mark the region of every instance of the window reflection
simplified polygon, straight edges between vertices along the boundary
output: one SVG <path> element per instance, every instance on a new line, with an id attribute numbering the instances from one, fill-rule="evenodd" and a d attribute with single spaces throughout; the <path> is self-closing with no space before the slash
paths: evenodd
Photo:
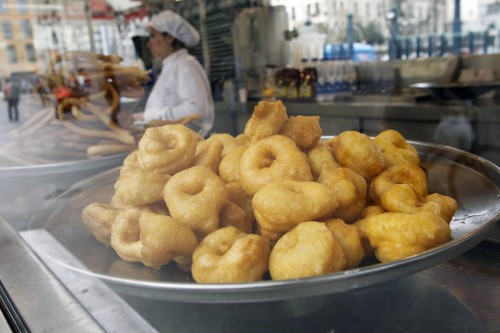
<path id="1" fill-rule="evenodd" d="M 11 63 L 16 63 L 17 61 L 17 55 L 16 50 L 14 45 L 8 45 L 7 48 L 7 54 L 8 62 Z"/>

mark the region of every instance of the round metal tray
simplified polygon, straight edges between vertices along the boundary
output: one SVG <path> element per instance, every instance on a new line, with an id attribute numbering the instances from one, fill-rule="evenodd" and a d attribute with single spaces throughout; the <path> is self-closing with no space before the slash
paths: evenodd
<path id="1" fill-rule="evenodd" d="M 443 245 L 415 256 L 388 263 L 369 262 L 358 268 L 321 276 L 293 280 L 230 284 L 200 284 L 193 282 L 189 275 L 180 271 L 173 265 L 167 265 L 158 271 L 136 264 L 123 262 L 111 248 L 98 243 L 81 221 L 81 210 L 91 202 L 109 202 L 113 192 L 113 185 L 118 176 L 119 168 L 113 169 L 75 184 L 72 188 L 54 200 L 31 220 L 30 230 L 42 230 L 48 233 L 65 248 L 75 260 L 68 261 L 68 253 L 54 252 L 41 254 L 45 260 L 51 260 L 73 272 L 98 277 L 119 292 L 127 294 L 161 300 L 200 303 L 246 303 L 304 299 L 308 297 L 339 293 L 377 284 L 415 273 L 456 257 L 468 250 L 484 239 L 488 229 L 500 216 L 500 168 L 487 160 L 466 152 L 445 146 L 410 141 L 418 150 L 422 159 L 421 167 L 427 172 L 429 193 L 436 192 L 452 196 L 459 202 L 459 208 L 451 223 L 452 240 Z"/>
<path id="2" fill-rule="evenodd" d="M 19 230 L 24 230 L 29 223 L 32 215 L 41 210 L 47 202 L 69 189 L 74 183 L 121 165 L 127 155 L 127 153 L 113 155 L 84 160 L 47 164 L 19 166 L 0 167 L 0 194 L 2 198 L 0 202 L 0 212 L 10 224 Z"/>

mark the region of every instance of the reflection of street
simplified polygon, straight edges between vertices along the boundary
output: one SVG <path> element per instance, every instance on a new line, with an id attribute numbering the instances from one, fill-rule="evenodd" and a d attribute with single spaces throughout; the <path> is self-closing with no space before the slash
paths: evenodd
<path id="1" fill-rule="evenodd" d="M 6 143 L 9 139 L 9 133 L 14 129 L 18 127 L 26 121 L 38 111 L 42 110 L 45 107 L 42 107 L 39 97 L 36 95 L 26 94 L 22 94 L 20 99 L 19 108 L 19 122 L 9 122 L 8 115 L 7 104 L 4 100 L 0 105 L 0 144 Z"/>

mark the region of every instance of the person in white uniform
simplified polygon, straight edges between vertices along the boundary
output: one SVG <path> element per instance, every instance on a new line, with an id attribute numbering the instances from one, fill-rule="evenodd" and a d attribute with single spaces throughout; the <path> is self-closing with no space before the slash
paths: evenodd
<path id="1" fill-rule="evenodd" d="M 214 108 L 211 90 L 206 73 L 198 60 L 189 54 L 186 47 L 192 47 L 198 44 L 200 40 L 200 36 L 196 29 L 178 14 L 167 10 L 153 16 L 148 26 L 150 37 L 148 45 L 153 56 L 158 59 L 162 59 L 162 70 L 148 98 L 145 108 L 143 117 L 145 121 L 157 120 L 173 120 L 199 113 L 202 117 L 194 122 L 203 136 L 207 136 L 213 125 L 214 119 Z"/>

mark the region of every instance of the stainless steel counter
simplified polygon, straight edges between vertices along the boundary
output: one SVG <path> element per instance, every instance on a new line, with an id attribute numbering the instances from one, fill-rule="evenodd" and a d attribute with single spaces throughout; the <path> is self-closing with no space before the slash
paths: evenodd
<path id="1" fill-rule="evenodd" d="M 2 298 L 9 297 L 13 305 L 8 310 L 15 314 L 32 332 L 67 332 L 68 326 L 79 332 L 120 332 L 125 331 L 157 332 L 395 332 L 498 332 L 500 320 L 497 314 L 500 310 L 500 244 L 489 241 L 483 243 L 457 258 L 415 274 L 381 284 L 348 292 L 289 301 L 242 304 L 198 304 L 158 301 L 114 291 L 99 280 L 76 277 L 48 262 L 42 262 L 33 251 L 44 244 L 31 241 L 31 247 L 2 219 L 0 219 L 0 279 L 7 293 Z M 498 222 L 491 227 L 498 230 L 500 226 Z"/>

